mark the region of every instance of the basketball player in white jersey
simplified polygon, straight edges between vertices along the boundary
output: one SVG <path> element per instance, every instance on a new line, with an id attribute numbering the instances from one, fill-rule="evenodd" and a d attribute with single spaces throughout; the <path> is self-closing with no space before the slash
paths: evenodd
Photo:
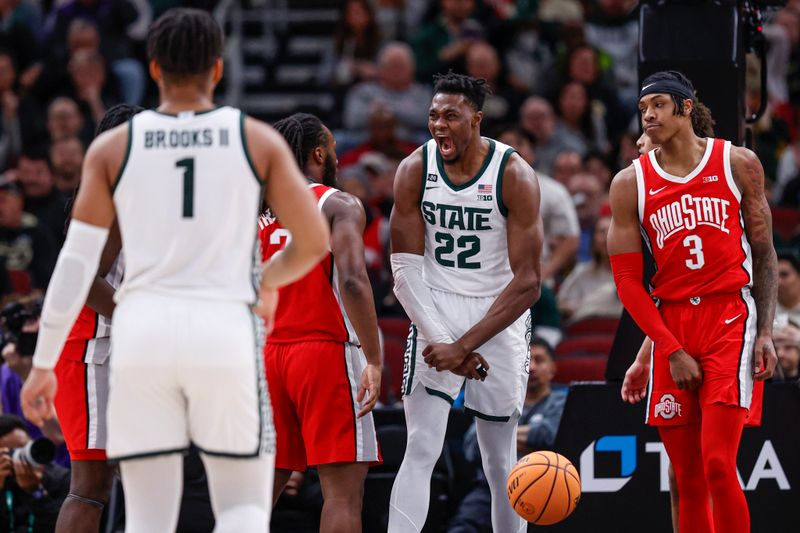
<path id="1" fill-rule="evenodd" d="M 524 532 L 526 525 L 510 506 L 506 497 L 506 478 L 516 459 L 516 427 L 525 396 L 528 374 L 530 309 L 539 297 L 542 229 L 539 213 L 539 187 L 534 171 L 510 146 L 480 136 L 481 110 L 486 93 L 485 81 L 453 73 L 436 77 L 428 125 L 433 138 L 401 163 L 395 180 L 395 205 L 391 216 L 392 262 L 396 295 L 413 322 L 407 347 L 403 389 L 408 435 L 407 450 L 391 492 L 389 533 L 419 533 L 427 517 L 432 470 L 441 452 L 450 408 L 466 377 L 476 378 L 466 381 L 465 408 L 475 416 L 483 466 L 491 489 L 493 531 L 508 533 Z"/>
<path id="2" fill-rule="evenodd" d="M 174 532 L 178 517 L 182 478 L 182 455 L 192 442 L 202 451 L 218 532 L 263 532 L 268 528 L 273 467 L 274 439 L 263 372 L 259 331 L 262 321 L 252 313 L 253 305 L 271 327 L 277 300 L 277 288 L 304 275 L 327 252 L 328 229 L 286 143 L 273 129 L 229 107 L 214 108 L 212 94 L 222 75 L 222 35 L 219 26 L 206 11 L 173 8 L 151 26 L 148 36 L 149 71 L 159 88 L 161 106 L 99 136 L 89 148 L 68 234 L 46 295 L 34 365 L 21 396 L 26 416 L 36 424 L 51 416 L 56 383 L 52 370 L 67 334 L 86 298 L 112 220 L 117 216 L 126 260 L 125 278 L 115 297 L 107 450 L 108 459 L 119 461 L 125 493 L 127 533 Z M 266 199 L 295 237 L 283 252 L 264 266 L 262 282 L 258 281 L 257 221 L 264 187 Z"/>

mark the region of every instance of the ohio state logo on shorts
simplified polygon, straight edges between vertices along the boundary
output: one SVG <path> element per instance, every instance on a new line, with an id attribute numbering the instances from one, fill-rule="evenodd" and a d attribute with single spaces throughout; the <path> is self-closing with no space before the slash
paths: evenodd
<path id="1" fill-rule="evenodd" d="M 675 401 L 675 397 L 671 394 L 668 393 L 663 395 L 655 406 L 654 417 L 658 418 L 659 414 L 663 418 L 668 420 L 673 418 L 675 416 L 681 416 L 681 404 Z"/>

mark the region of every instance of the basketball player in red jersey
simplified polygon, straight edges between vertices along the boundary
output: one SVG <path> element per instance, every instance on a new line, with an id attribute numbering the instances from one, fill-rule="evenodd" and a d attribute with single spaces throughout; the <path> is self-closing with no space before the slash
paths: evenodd
<path id="1" fill-rule="evenodd" d="M 353 195 L 334 189 L 336 169 L 335 139 L 330 131 L 313 115 L 297 113 L 276 123 L 275 127 L 289 143 L 331 228 L 330 254 L 301 280 L 280 289 L 275 325 L 265 347 L 265 363 L 276 428 L 276 467 L 273 496 L 276 502 L 293 471 L 304 471 L 308 465 L 317 466 L 324 500 L 320 526 L 322 532 L 361 532 L 361 510 L 364 482 L 369 464 L 380 460 L 371 411 L 379 398 L 381 381 L 381 358 L 376 315 L 371 288 L 366 270 L 363 239 L 366 217 L 363 206 Z M 260 236 L 265 260 L 279 252 L 291 236 L 268 212 L 261 220 Z"/>
<path id="2" fill-rule="evenodd" d="M 118 227 L 115 223 L 102 254 L 98 274 L 87 297 L 87 301 L 72 329 L 55 370 L 59 385 L 55 398 L 55 405 L 71 460 L 71 472 L 70 491 L 60 510 L 56 526 L 56 533 L 95 533 L 99 532 L 102 513 L 110 495 L 114 469 L 106 461 L 105 445 L 106 431 L 105 414 L 108 397 L 108 358 L 110 354 L 110 320 L 114 307 L 113 295 L 122 278 L 121 240 Z M 110 108 L 97 128 L 97 135 L 124 123 L 143 108 L 121 104 Z"/>
<path id="3" fill-rule="evenodd" d="M 647 396 L 647 386 L 649 381 L 652 344 L 650 338 L 645 338 L 635 360 L 626 373 L 621 390 L 621 395 L 623 400 L 632 404 L 637 403 Z M 713 127 L 715 123 L 709 109 L 696 99 L 691 113 L 692 127 L 694 132 L 698 137 L 705 138 L 714 136 Z M 761 425 L 761 420 L 764 382 L 760 380 L 754 383 L 753 394 L 750 409 L 746 412 L 745 427 L 757 427 Z M 669 464 L 668 475 L 673 532 L 679 533 L 679 502 L 678 491 L 673 465 Z M 640 154 L 645 154 L 657 147 L 650 139 L 647 133 L 643 133 L 637 141 L 637 145 Z"/>
<path id="4" fill-rule="evenodd" d="M 640 157 L 613 179 L 610 195 L 613 216 L 608 245 L 620 299 L 638 324 L 653 342 L 651 377 L 648 389 L 647 423 L 657 426 L 675 470 L 679 493 L 679 526 L 682 533 L 702 532 L 749 532 L 749 511 L 736 474 L 736 454 L 753 388 L 753 378 L 761 380 L 771 377 L 777 360 L 771 336 L 776 302 L 777 262 L 772 240 L 771 218 L 764 192 L 764 172 L 755 154 L 721 139 L 702 139 L 693 134 L 691 116 L 695 101 L 692 83 L 677 71 L 654 73 L 643 82 L 639 105 L 644 129 L 657 148 Z M 656 267 L 650 296 L 642 285 L 641 235 L 652 252 Z M 709 494 L 714 502 L 712 518 Z"/>

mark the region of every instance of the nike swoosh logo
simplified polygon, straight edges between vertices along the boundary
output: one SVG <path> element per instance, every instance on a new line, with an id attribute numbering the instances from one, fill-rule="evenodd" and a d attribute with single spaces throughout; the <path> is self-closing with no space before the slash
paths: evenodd
<path id="1" fill-rule="evenodd" d="M 654 195 L 660 192 L 666 188 L 667 188 L 667 185 L 656 190 L 650 189 L 649 192 L 650 195 Z"/>
<path id="2" fill-rule="evenodd" d="M 642 87 L 641 91 L 643 91 L 652 86 L 656 84 L 654 83 L 652 83 L 647 85 L 643 87 Z"/>
<path id="3" fill-rule="evenodd" d="M 425 190 L 436 189 L 440 187 L 438 186 L 433 186 L 429 187 L 426 187 Z"/>
<path id="4" fill-rule="evenodd" d="M 732 318 L 724 320 L 725 324 L 727 325 L 731 323 L 741 316 L 741 313 Z"/>

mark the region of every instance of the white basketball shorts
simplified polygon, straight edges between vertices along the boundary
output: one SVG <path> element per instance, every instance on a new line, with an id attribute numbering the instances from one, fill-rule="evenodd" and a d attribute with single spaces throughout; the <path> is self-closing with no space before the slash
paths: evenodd
<path id="1" fill-rule="evenodd" d="M 111 361 L 107 453 L 110 460 L 121 460 L 186 451 L 192 442 L 207 455 L 247 458 L 274 452 L 274 432 L 268 400 L 263 365 L 262 322 L 245 303 L 180 298 L 138 291 L 126 294 L 115 310 L 112 337 L 113 357 Z"/>
<path id="2" fill-rule="evenodd" d="M 521 413 L 526 392 L 529 367 L 530 311 L 526 312 L 507 328 L 475 350 L 485 358 L 490 367 L 485 381 L 466 380 L 465 397 L 465 409 L 474 415 L 487 420 L 498 421 L 508 421 L 510 417 Z M 466 379 L 447 371 L 440 372 L 427 366 L 422 354 L 428 343 L 412 323 L 406 348 L 403 381 L 403 395 L 408 395 L 418 386 L 423 386 L 428 393 L 442 398 L 452 404 Z M 432 297 L 441 318 L 453 339 L 457 339 L 485 316 L 496 297 L 470 297 L 431 289 Z"/>

